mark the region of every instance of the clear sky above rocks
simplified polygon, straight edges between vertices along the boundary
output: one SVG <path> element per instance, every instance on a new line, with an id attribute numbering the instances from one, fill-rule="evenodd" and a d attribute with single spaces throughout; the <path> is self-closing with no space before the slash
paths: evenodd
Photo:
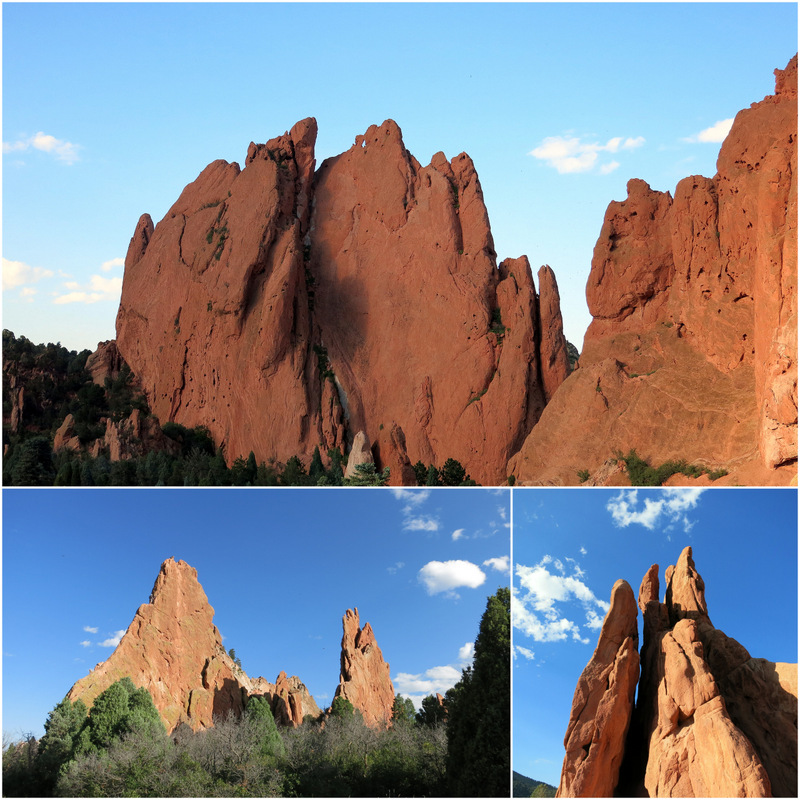
<path id="1" fill-rule="evenodd" d="M 672 191 L 680 178 L 692 174 L 713 175 L 720 142 L 736 112 L 774 91 L 773 69 L 784 67 L 797 49 L 797 8 L 795 3 L 353 3 L 3 3 L 3 325 L 37 342 L 60 341 L 71 349 L 95 348 L 98 341 L 113 338 L 125 252 L 139 216 L 146 211 L 158 222 L 188 183 L 213 159 L 243 162 L 249 141 L 265 142 L 309 115 L 318 119 L 317 162 L 345 151 L 370 125 L 391 117 L 401 126 L 407 148 L 424 164 L 440 149 L 450 158 L 465 150 L 473 159 L 482 182 L 499 259 L 528 254 L 535 272 L 543 262 L 553 267 L 560 286 L 567 338 L 580 348 L 589 317 L 583 296 L 592 253 L 608 201 L 625 199 L 628 178 L 642 177 L 655 189 Z"/>

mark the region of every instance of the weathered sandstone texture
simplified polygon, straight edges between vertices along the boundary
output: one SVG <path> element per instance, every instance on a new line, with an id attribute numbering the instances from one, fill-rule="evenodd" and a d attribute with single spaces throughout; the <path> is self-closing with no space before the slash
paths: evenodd
<path id="1" fill-rule="evenodd" d="M 612 796 L 618 780 L 634 703 L 635 690 L 639 672 L 638 637 L 636 603 L 630 585 L 619 579 L 612 589 L 610 609 L 605 619 L 595 652 L 580 677 L 574 695 L 567 732 L 564 741 L 566 752 L 557 796 L 573 797 L 578 796 L 599 797 Z"/>
<path id="2" fill-rule="evenodd" d="M 613 678 L 604 679 L 602 669 L 615 659 L 612 647 L 599 657 L 607 628 L 637 627 L 635 606 L 630 620 L 631 597 L 626 595 L 625 614 L 612 601 L 595 654 L 578 682 L 565 743 L 567 748 L 559 791 L 560 796 L 766 797 L 797 795 L 797 664 L 779 664 L 752 658 L 743 646 L 713 627 L 708 615 L 704 583 L 695 567 L 690 546 L 685 548 L 676 565 L 667 568 L 665 602 L 659 602 L 658 564 L 650 567 L 640 586 L 638 605 L 643 615 L 643 642 L 640 655 L 641 671 L 634 713 L 620 698 L 628 692 L 627 684 L 619 688 Z M 616 699 L 621 721 L 627 708 L 627 719 L 612 725 L 602 703 L 591 702 L 597 697 Z M 586 675 L 597 673 L 599 687 L 595 695 L 585 690 Z M 610 754 L 593 760 L 594 749 L 602 742 Z M 576 739 L 577 719 L 587 733 Z"/>
<path id="3" fill-rule="evenodd" d="M 206 167 L 156 226 L 146 214 L 140 220 L 128 249 L 117 327 L 117 347 L 143 386 L 152 411 L 160 421 L 207 427 L 230 461 L 253 451 L 258 461 L 285 461 L 295 453 L 308 463 L 314 447 L 347 449 L 360 430 L 381 454 L 377 467 L 397 467 L 392 483 L 412 482 L 411 462 L 442 465 L 448 457 L 458 459 L 475 481 L 486 484 L 505 482 L 507 460 L 521 445 L 568 370 L 555 278 L 549 267 L 540 271 L 541 298 L 536 294 L 528 258 L 508 260 L 498 266 L 480 183 L 472 161 L 463 153 L 449 161 L 439 152 L 425 168 L 404 147 L 400 129 L 391 119 L 359 136 L 351 149 L 315 168 L 316 121 L 307 118 L 265 145 L 251 144 L 244 168 L 220 160 Z"/>
<path id="4" fill-rule="evenodd" d="M 288 678 L 281 672 L 275 685 L 261 678 L 251 680 L 226 652 L 219 631 L 213 623 L 214 611 L 197 579 L 197 571 L 184 562 L 169 559 L 163 563 L 148 603 L 140 607 L 122 639 L 110 657 L 73 686 L 67 696 L 73 702 L 80 699 L 90 708 L 97 696 L 113 683 L 128 675 L 134 684 L 149 691 L 168 731 L 184 723 L 195 730 L 212 726 L 216 717 L 242 713 L 249 695 L 264 695 L 270 699 L 276 719 L 284 724 L 299 725 L 306 714 L 320 716 L 320 711 L 304 685 L 295 677 Z"/>
<path id="5" fill-rule="evenodd" d="M 362 629 L 359 625 L 359 616 L 358 609 L 348 609 L 342 619 L 343 629 L 340 676 L 339 684 L 336 689 L 334 698 L 341 696 L 348 700 L 356 710 L 360 711 L 366 724 L 371 727 L 387 727 L 391 721 L 395 694 L 390 675 L 390 666 L 384 659 L 369 622 Z"/>
<path id="6" fill-rule="evenodd" d="M 586 334 L 579 369 L 570 375 L 545 408 L 536 426 L 508 467 L 520 482 L 535 484 L 575 484 L 577 470 L 597 471 L 613 452 L 634 450 L 653 464 L 682 459 L 730 473 L 721 483 L 786 484 L 797 478 L 797 57 L 783 70 L 776 70 L 776 93 L 740 112 L 720 150 L 714 179 L 694 175 L 679 182 L 673 195 L 653 190 L 642 180 L 630 180 L 626 201 L 610 203 L 594 253 L 586 293 L 593 320 Z"/>

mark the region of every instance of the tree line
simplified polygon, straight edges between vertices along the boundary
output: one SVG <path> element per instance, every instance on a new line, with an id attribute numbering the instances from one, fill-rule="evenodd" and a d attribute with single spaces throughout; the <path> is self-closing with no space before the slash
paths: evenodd
<path id="1" fill-rule="evenodd" d="M 441 702 L 434 695 L 424 699 L 418 712 L 409 698 L 396 697 L 390 726 L 385 729 L 369 728 L 350 702 L 340 696 L 318 720 L 308 716 L 298 728 L 276 726 L 267 697 L 250 696 L 243 715 L 218 719 L 212 728 L 196 731 L 182 724 L 169 736 L 148 692 L 125 677 L 101 693 L 88 711 L 83 701 L 62 700 L 49 714 L 41 740 L 30 737 L 3 747 L 3 796 L 140 797 L 271 796 L 299 797 L 510 796 L 510 591 L 503 588 L 488 600 L 475 644 L 475 660 Z"/>

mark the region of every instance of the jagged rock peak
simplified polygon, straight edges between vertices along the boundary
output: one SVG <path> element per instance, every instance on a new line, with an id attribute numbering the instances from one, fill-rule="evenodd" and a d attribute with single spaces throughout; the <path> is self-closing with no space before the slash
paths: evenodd
<path id="1" fill-rule="evenodd" d="M 709 616 L 705 598 L 705 584 L 695 567 L 691 546 L 686 546 L 682 552 L 675 566 L 670 566 L 666 572 L 667 587 L 666 592 L 666 603 L 670 619 L 673 625 L 679 620 L 687 617 L 695 619 Z"/>
<path id="2" fill-rule="evenodd" d="M 198 579 L 197 571 L 187 563 L 170 557 L 162 563 L 148 602 L 140 606 L 118 646 L 107 660 L 97 665 L 89 674 L 74 685 L 67 696 L 72 701 L 82 699 L 89 708 L 98 695 L 122 677 L 129 676 L 134 684 L 149 691 L 168 731 L 185 723 L 194 730 L 211 727 L 216 718 L 242 714 L 249 695 L 264 695 L 269 698 L 276 719 L 285 724 L 299 725 L 305 714 L 319 715 L 319 709 L 299 678 L 280 675 L 276 686 L 261 678 L 251 679 L 225 650 L 219 630 L 213 623 L 214 612 Z"/>
<path id="3" fill-rule="evenodd" d="M 579 678 L 575 692 L 564 742 L 566 751 L 557 797 L 613 797 L 625 750 L 625 743 L 633 709 L 635 690 L 639 672 L 637 609 L 632 589 L 625 580 L 618 580 L 612 590 L 609 610 L 605 618 L 594 654 Z"/>
<path id="4" fill-rule="evenodd" d="M 342 619 L 343 628 L 340 679 L 334 698 L 342 696 L 350 702 L 362 715 L 366 724 L 372 727 L 385 727 L 390 725 L 395 694 L 390 675 L 390 666 L 384 659 L 370 624 L 366 623 L 363 628 L 360 627 L 358 608 L 348 609 Z"/>

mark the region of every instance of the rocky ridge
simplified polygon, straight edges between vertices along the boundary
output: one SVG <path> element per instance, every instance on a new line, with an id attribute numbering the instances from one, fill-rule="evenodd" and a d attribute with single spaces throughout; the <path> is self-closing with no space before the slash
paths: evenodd
<path id="1" fill-rule="evenodd" d="M 383 466 L 394 466 L 392 482 L 409 482 L 411 461 L 439 464 L 455 457 L 479 483 L 505 483 L 507 460 L 520 446 L 568 369 L 554 276 L 549 267 L 540 272 L 541 296 L 537 294 L 527 258 L 506 260 L 498 267 L 480 183 L 472 161 L 463 153 L 449 161 L 439 152 L 425 168 L 405 149 L 400 128 L 391 120 L 369 128 L 350 150 L 315 167 L 316 122 L 310 117 L 264 145 L 250 145 L 244 168 L 222 161 L 213 162 L 191 183 L 157 226 L 146 214 L 140 219 L 128 250 L 117 327 L 118 350 L 140 380 L 153 413 L 162 421 L 207 427 L 230 461 L 253 451 L 258 461 L 284 461 L 295 453 L 308 463 L 314 447 L 348 449 L 356 433 L 363 432 Z"/>
<path id="2" fill-rule="evenodd" d="M 197 578 L 197 571 L 184 562 L 169 558 L 162 565 L 148 603 L 140 606 L 122 639 L 112 654 L 72 687 L 67 696 L 73 702 L 80 699 L 90 708 L 98 695 L 119 679 L 128 675 L 136 685 L 149 691 L 168 731 L 173 731 L 183 723 L 196 730 L 213 726 L 215 718 L 242 714 L 249 696 L 265 696 L 270 702 L 274 717 L 279 724 L 299 726 L 307 715 L 321 719 L 322 712 L 300 679 L 281 671 L 274 684 L 261 677 L 251 679 L 224 649 L 220 632 L 213 623 L 214 612 Z M 367 687 L 359 695 L 361 707 L 368 709 L 373 703 Z M 370 628 L 361 644 L 363 650 L 368 640 L 375 642 Z"/>
<path id="3" fill-rule="evenodd" d="M 360 711 L 367 725 L 371 727 L 387 727 L 391 723 L 395 694 L 390 675 L 390 668 L 378 646 L 370 622 L 360 627 L 358 608 L 347 610 L 342 620 L 343 627 L 340 678 L 334 697 L 343 697 L 351 703 L 356 710 Z"/>
<path id="4" fill-rule="evenodd" d="M 653 464 L 677 459 L 729 471 L 722 483 L 783 484 L 796 480 L 797 438 L 797 56 L 782 70 L 776 70 L 776 93 L 740 112 L 721 148 L 714 179 L 694 175 L 679 182 L 673 195 L 653 190 L 642 180 L 629 181 L 627 200 L 610 203 L 594 253 L 586 293 L 593 320 L 586 334 L 579 368 L 567 378 L 508 467 L 520 482 L 530 484 L 575 484 L 577 470 L 596 471 L 613 452 L 634 449 Z"/>
<path id="5" fill-rule="evenodd" d="M 638 661 L 635 656 L 637 633 L 637 614 L 632 589 L 623 581 L 617 581 L 596 651 L 578 682 L 568 725 L 559 796 L 601 796 L 736 797 L 797 796 L 797 664 L 779 664 L 752 658 L 743 646 L 713 627 L 707 612 L 704 582 L 695 567 L 690 546 L 684 549 L 676 565 L 667 568 L 665 602 L 659 602 L 658 564 L 650 567 L 641 584 L 637 604 L 643 615 L 643 642 Z M 638 676 L 638 696 L 634 707 L 633 694 Z M 623 663 L 625 680 L 617 679 Z"/>

